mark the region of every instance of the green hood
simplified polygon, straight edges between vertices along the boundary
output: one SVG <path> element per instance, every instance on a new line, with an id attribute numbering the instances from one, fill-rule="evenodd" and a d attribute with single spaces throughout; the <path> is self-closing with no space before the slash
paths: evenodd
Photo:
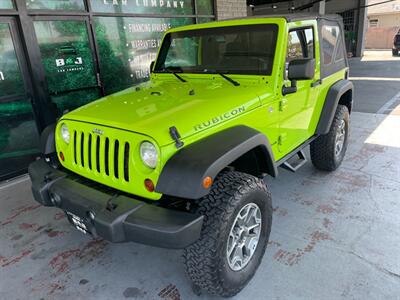
<path id="1" fill-rule="evenodd" d="M 235 86 L 221 78 L 212 77 L 208 80 L 197 78 L 187 78 L 188 82 L 184 83 L 168 74 L 166 79 L 149 81 L 140 85 L 106 97 L 91 103 L 65 115 L 62 119 L 67 119 L 93 123 L 132 131 L 147 135 L 155 139 L 160 146 L 168 144 L 173 142 L 169 134 L 169 127 L 175 126 L 183 139 L 186 137 L 236 117 L 261 105 L 258 90 L 260 85 L 254 84 L 254 80 L 241 81 L 241 86 Z M 268 91 L 266 84 L 262 93 L 264 97 Z"/>

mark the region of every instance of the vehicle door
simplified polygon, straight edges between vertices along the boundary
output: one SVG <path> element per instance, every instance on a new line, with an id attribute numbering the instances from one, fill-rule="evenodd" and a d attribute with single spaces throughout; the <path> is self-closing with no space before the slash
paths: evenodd
<path id="1" fill-rule="evenodd" d="M 282 153 L 287 153 L 299 146 L 312 136 L 310 129 L 310 124 L 315 106 L 317 101 L 319 80 L 315 80 L 320 76 L 318 59 L 314 67 L 316 68 L 314 78 L 310 80 L 298 80 L 296 83 L 297 87 L 297 91 L 286 95 L 282 95 L 280 107 L 280 129 L 279 148 Z M 287 77 L 288 66 L 291 61 L 299 59 L 309 59 L 316 58 L 316 46 L 315 48 L 316 33 L 315 24 L 309 26 L 290 29 L 288 33 L 286 61 L 285 66 L 285 86 L 290 86 L 291 84 Z"/>

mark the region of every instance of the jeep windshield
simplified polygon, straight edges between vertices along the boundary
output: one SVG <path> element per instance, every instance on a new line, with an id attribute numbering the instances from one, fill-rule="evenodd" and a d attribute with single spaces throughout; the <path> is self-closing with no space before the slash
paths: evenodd
<path id="1" fill-rule="evenodd" d="M 271 75 L 276 45 L 278 26 L 274 24 L 231 26 L 191 30 L 176 32 L 167 34 L 161 47 L 160 53 L 154 69 L 154 73 L 183 73 L 238 74 L 261 75 Z"/>

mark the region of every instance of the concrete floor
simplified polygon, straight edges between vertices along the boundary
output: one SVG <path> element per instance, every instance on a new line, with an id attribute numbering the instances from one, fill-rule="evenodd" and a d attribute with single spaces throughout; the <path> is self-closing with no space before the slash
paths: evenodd
<path id="1" fill-rule="evenodd" d="M 272 233 L 265 257 L 254 279 L 235 299 L 400 299 L 400 224 L 399 220 L 400 210 L 400 116 L 396 115 L 396 108 L 392 105 L 384 114 L 375 114 L 355 112 L 352 116 L 351 140 L 346 158 L 341 168 L 333 173 L 318 172 L 309 163 L 295 174 L 282 170 L 279 178 L 266 180 L 273 193 L 274 213 Z M 205 294 L 198 298 L 191 292 L 189 280 L 185 277 L 180 251 L 160 249 L 132 243 L 126 244 L 113 244 L 100 240 L 93 240 L 72 228 L 58 209 L 41 207 L 32 200 L 29 181 L 25 176 L 9 183 L 0 185 L 0 299 L 162 299 L 167 300 L 190 299 L 214 299 Z M 386 98 L 375 108 L 378 110 L 394 97 L 388 93 L 379 95 Z M 376 92 L 380 82 L 373 81 L 370 95 L 380 99 Z M 380 65 L 385 69 L 392 65 L 392 60 Z M 363 101 L 361 92 L 357 90 L 357 101 Z M 368 73 L 358 75 L 353 72 L 352 76 L 365 77 Z M 390 73 L 387 78 L 394 78 L 399 75 Z"/>

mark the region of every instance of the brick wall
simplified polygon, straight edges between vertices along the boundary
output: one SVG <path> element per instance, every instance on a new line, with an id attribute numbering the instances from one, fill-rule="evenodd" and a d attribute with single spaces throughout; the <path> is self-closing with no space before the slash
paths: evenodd
<path id="1" fill-rule="evenodd" d="M 217 19 L 219 20 L 232 18 L 243 17 L 247 16 L 247 11 L 246 0 L 216 0 L 216 11 Z"/>

